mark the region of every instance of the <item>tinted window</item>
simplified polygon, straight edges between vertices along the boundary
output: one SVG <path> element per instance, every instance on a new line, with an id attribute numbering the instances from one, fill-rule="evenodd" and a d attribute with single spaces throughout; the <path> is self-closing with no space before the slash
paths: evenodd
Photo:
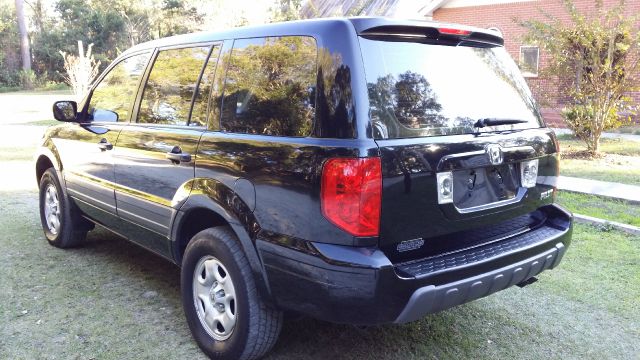
<path id="1" fill-rule="evenodd" d="M 93 91 L 89 104 L 88 111 L 88 119 L 95 121 L 129 121 L 131 108 L 135 98 L 139 83 L 140 78 L 143 74 L 150 57 L 150 53 L 144 53 L 124 59 L 115 66 L 109 72 L 96 87 Z"/>
<path id="2" fill-rule="evenodd" d="M 191 113 L 191 117 L 189 125 L 200 126 L 206 126 L 208 109 L 210 105 L 209 101 L 209 97 L 214 79 L 216 67 L 220 49 L 220 46 L 215 46 L 211 52 L 210 58 L 208 60 L 200 81 L 194 101 L 193 109 Z"/>
<path id="3" fill-rule="evenodd" d="M 489 118 L 522 120 L 526 123 L 488 127 L 480 129 L 486 131 L 532 128 L 541 126 L 540 118 L 533 98 L 518 68 L 503 47 L 481 48 L 462 46 L 449 46 L 404 42 L 389 42 L 361 39 L 361 43 L 370 102 L 371 119 L 375 138 L 396 138 L 473 133 L 480 130 L 472 126 L 480 119 Z"/>
<path id="4" fill-rule="evenodd" d="M 315 40 L 309 37 L 291 36 L 239 40 L 235 40 L 228 68 L 224 94 L 221 126 L 223 130 L 231 132 L 284 136 L 305 136 L 309 134 L 314 116 L 314 102 L 316 78 L 316 60 L 317 54 Z"/>
<path id="5" fill-rule="evenodd" d="M 209 53 L 210 46 L 165 50 L 159 52 L 145 86 L 138 116 L 138 123 L 147 123 L 177 125 L 186 125 L 188 120 L 196 84 Z"/>

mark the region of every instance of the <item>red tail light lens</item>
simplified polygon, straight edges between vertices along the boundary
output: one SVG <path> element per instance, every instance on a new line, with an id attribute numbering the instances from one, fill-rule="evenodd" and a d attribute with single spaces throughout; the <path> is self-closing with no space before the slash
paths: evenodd
<path id="1" fill-rule="evenodd" d="M 323 216 L 340 228 L 355 236 L 378 236 L 379 228 L 381 205 L 382 175 L 380 158 L 334 158 L 327 161 L 323 166 L 321 185 L 321 203 Z"/>
<path id="2" fill-rule="evenodd" d="M 439 33 L 442 34 L 451 35 L 466 36 L 471 34 L 471 31 L 467 30 L 452 28 L 438 28 Z"/>

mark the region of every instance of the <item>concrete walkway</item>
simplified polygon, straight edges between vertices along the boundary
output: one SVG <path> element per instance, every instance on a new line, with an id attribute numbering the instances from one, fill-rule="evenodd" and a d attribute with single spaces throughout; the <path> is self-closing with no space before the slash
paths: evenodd
<path id="1" fill-rule="evenodd" d="M 629 185 L 616 183 L 593 180 L 572 177 L 560 176 L 558 180 L 558 189 L 607 197 L 630 201 L 636 203 L 640 203 L 640 186 Z"/>
<path id="2" fill-rule="evenodd" d="M 640 135 L 629 134 L 613 133 L 608 133 L 604 132 L 606 133 L 602 133 L 602 138 L 619 138 L 632 141 L 636 141 L 640 142 Z M 570 135 L 574 133 L 570 130 L 568 129 L 556 128 L 552 128 L 552 129 L 557 135 L 566 134 Z"/>

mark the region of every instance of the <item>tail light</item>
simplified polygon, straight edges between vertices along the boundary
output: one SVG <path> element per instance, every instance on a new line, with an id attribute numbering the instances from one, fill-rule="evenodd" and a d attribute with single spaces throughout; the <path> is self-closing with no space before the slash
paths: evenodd
<path id="1" fill-rule="evenodd" d="M 371 158 L 336 158 L 330 159 L 325 163 L 322 171 L 321 190 L 321 203 L 323 215 L 334 224 L 345 231 L 355 236 L 365 237 L 372 236 L 378 236 L 381 207 L 382 175 L 380 158 L 373 157 Z"/>

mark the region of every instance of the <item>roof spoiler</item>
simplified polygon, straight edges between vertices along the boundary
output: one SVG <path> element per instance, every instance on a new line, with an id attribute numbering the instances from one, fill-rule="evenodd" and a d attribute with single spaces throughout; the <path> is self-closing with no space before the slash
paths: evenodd
<path id="1" fill-rule="evenodd" d="M 441 42 L 453 44 L 457 44 L 474 43 L 479 45 L 500 46 L 504 46 L 504 41 L 500 33 L 492 29 L 484 29 L 455 24 L 451 24 L 426 21 L 413 21 L 379 18 L 351 18 L 357 33 L 362 36 L 366 37 L 389 38 L 390 40 L 411 41 Z"/>
<path id="2" fill-rule="evenodd" d="M 389 37 L 411 41 L 419 41 L 422 39 L 426 41 L 434 41 L 452 43 L 479 43 L 488 45 L 501 46 L 505 45 L 502 37 L 485 32 L 467 30 L 455 27 L 425 27 L 397 26 L 391 25 L 389 26 L 380 26 L 368 29 L 359 33 L 361 36 L 370 37 Z"/>

